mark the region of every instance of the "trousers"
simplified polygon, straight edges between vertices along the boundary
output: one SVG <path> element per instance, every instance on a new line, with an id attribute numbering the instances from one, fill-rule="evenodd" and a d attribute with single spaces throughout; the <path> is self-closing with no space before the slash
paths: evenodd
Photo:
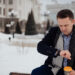
<path id="1" fill-rule="evenodd" d="M 32 71 L 31 75 L 54 75 L 51 69 L 52 68 L 47 66 L 47 65 L 43 65 L 33 70 Z M 64 72 L 62 68 L 57 72 L 57 74 L 55 75 L 64 75 Z"/>

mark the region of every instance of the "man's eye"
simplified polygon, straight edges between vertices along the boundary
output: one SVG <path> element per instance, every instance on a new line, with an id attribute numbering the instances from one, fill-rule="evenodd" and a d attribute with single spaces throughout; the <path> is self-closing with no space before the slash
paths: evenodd
<path id="1" fill-rule="evenodd" d="M 66 28 L 68 25 L 65 25 Z"/>
<path id="2" fill-rule="evenodd" d="M 62 26 L 63 25 L 59 26 L 62 27 Z"/>

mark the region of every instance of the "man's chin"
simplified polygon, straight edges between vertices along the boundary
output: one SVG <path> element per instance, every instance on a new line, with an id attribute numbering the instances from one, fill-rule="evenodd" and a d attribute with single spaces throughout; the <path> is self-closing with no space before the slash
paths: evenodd
<path id="1" fill-rule="evenodd" d="M 69 35 L 69 34 L 64 32 L 63 34 L 65 35 Z"/>
<path id="2" fill-rule="evenodd" d="M 68 33 L 64 33 L 64 35 L 68 36 L 69 34 Z"/>

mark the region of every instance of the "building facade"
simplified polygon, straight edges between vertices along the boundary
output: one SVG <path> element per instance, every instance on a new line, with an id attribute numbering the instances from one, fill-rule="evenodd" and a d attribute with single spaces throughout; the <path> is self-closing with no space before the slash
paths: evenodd
<path id="1" fill-rule="evenodd" d="M 56 3 L 58 4 L 47 5 L 47 7 L 46 7 L 49 12 L 50 12 L 49 16 L 50 20 L 54 22 L 54 25 L 58 24 L 57 23 L 56 16 L 57 12 L 63 9 L 68 9 L 72 10 L 72 11 L 74 14 L 75 17 L 75 1 L 71 2 L 73 3 L 67 4 L 60 4 Z"/>
<path id="2" fill-rule="evenodd" d="M 5 27 L 7 23 L 8 25 L 12 19 L 12 17 L 15 22 L 18 20 L 20 22 L 26 22 L 28 18 L 28 16 L 32 9 L 33 11 L 35 20 L 37 24 L 40 23 L 40 16 L 39 18 L 40 14 L 39 11 L 40 13 L 39 5 L 37 1 L 38 0 L 0 0 L 0 31 L 4 32 L 3 31 Z M 12 12 L 11 14 L 12 10 L 14 10 L 13 15 Z M 26 24 L 24 23 L 20 23 L 23 24 L 24 24 L 23 26 Z M 21 27 L 23 28 L 25 27 Z"/>

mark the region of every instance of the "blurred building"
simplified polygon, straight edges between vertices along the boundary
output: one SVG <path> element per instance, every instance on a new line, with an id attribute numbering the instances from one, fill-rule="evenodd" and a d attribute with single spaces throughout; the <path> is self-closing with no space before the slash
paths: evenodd
<path id="1" fill-rule="evenodd" d="M 11 22 L 12 18 L 15 23 L 17 20 L 21 22 L 19 23 L 22 24 L 22 28 L 24 28 L 25 24 L 26 20 L 27 21 L 29 13 L 30 13 L 32 9 L 33 11 L 35 20 L 38 25 L 40 22 L 40 16 L 38 15 L 40 15 L 39 11 L 40 13 L 40 8 L 38 3 L 37 0 L 0 0 L 0 31 L 4 32 L 3 31 L 5 27 L 7 23 L 8 24 Z M 13 11 L 15 12 L 11 13 L 13 9 Z"/>
<path id="2" fill-rule="evenodd" d="M 59 11 L 63 9 L 68 9 L 72 10 L 72 11 L 74 14 L 75 17 L 75 1 L 71 2 L 73 3 L 65 4 L 58 4 L 58 3 L 50 5 L 46 5 L 48 6 L 46 7 L 48 11 L 50 11 L 49 17 L 51 21 L 52 20 L 54 23 L 54 25 L 57 25 L 56 15 L 58 11 Z"/>

